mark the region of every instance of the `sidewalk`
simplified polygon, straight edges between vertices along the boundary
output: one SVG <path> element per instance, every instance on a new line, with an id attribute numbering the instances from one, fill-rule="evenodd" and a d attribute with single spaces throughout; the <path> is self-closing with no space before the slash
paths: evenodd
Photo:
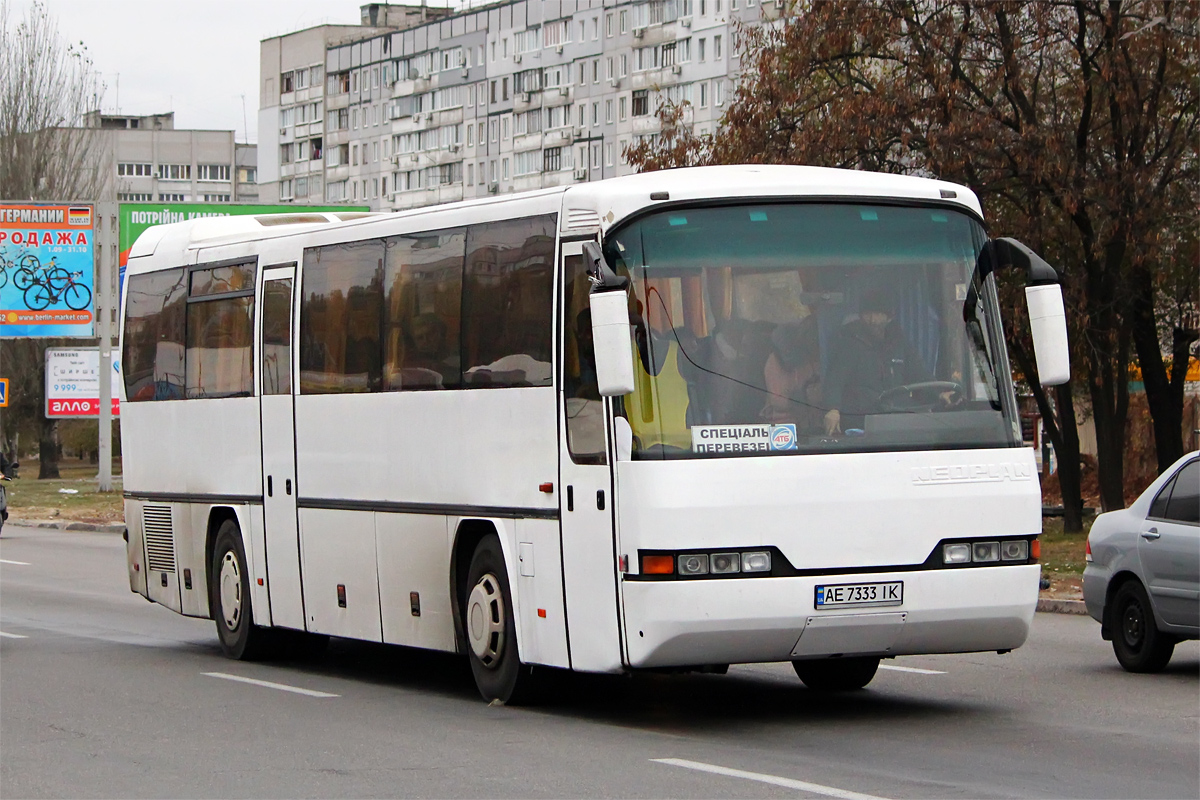
<path id="1" fill-rule="evenodd" d="M 124 532 L 126 526 L 122 523 L 100 524 L 62 520 L 28 520 L 11 517 L 6 524 L 38 528 L 54 529 L 77 532 L 91 532 L 119 534 Z M 1081 600 L 1049 596 L 1043 593 L 1037 603 L 1037 611 L 1042 612 L 1087 615 L 1085 603 Z"/>

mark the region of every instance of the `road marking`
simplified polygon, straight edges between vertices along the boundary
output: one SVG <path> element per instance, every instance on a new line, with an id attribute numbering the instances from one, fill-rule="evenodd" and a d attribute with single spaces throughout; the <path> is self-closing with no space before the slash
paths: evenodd
<path id="1" fill-rule="evenodd" d="M 665 759 L 651 759 L 653 762 L 731 777 L 735 777 L 842 799 L 843 800 L 883 800 L 876 796 L 863 794 L 828 786 L 765 774 L 745 771 L 681 759 L 669 758 Z"/>
<path id="2" fill-rule="evenodd" d="M 937 675 L 948 674 L 944 671 L 932 670 L 917 668 L 892 665 L 880 665 L 879 669 L 898 671 L 918 674 L 931 675 Z"/>
<path id="3" fill-rule="evenodd" d="M 201 673 L 210 677 L 218 678 L 286 691 L 313 697 L 339 697 L 340 695 L 301 688 L 277 683 L 217 672 Z"/>
<path id="4" fill-rule="evenodd" d="M 11 633 L 0 631 L 0 637 L 9 638 L 24 639 L 28 636 Z"/>
<path id="5" fill-rule="evenodd" d="M 3 559 L 0 559 L 0 563 L 8 564 L 13 565 L 22 565 L 26 566 L 31 565 L 30 563 Z"/>

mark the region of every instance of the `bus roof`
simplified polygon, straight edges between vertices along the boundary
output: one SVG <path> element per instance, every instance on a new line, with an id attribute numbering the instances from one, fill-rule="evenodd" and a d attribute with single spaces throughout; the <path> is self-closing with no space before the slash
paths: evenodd
<path id="1" fill-rule="evenodd" d="M 174 251 L 374 223 L 389 219 L 411 218 L 476 207 L 491 206 L 533 197 L 563 194 L 561 228 L 563 232 L 607 230 L 643 210 L 665 202 L 670 204 L 728 199 L 841 198 L 867 201 L 889 199 L 942 202 L 956 205 L 982 219 L 982 211 L 976 195 L 964 186 L 933 179 L 854 170 L 784 165 L 739 165 L 684 168 L 643 173 L 581 184 L 476 199 L 397 212 L 317 213 L 298 208 L 296 213 L 243 216 L 211 217 L 151 227 L 131 247 L 130 258 L 154 254 L 155 250 Z"/>

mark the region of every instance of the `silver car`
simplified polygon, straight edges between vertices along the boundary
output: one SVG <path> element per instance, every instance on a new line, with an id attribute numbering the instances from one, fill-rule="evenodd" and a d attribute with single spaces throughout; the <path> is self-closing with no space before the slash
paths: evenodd
<path id="1" fill-rule="evenodd" d="M 1102 624 L 1102 637 L 1112 642 L 1117 659 L 1130 672 L 1158 672 L 1166 666 L 1178 641 L 1200 637 L 1200 453 L 1186 455 L 1157 478 L 1129 508 L 1097 516 L 1088 538 L 1082 590 L 1088 613 Z"/>

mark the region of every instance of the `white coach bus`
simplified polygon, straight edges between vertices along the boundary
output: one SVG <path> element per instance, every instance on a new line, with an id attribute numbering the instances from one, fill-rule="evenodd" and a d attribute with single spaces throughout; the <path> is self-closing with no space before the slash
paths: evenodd
<path id="1" fill-rule="evenodd" d="M 977 198 L 965 187 L 927 179 L 817 168 L 748 166 L 680 169 L 393 214 L 314 214 L 208 219 L 150 228 L 129 253 L 122 323 L 122 438 L 131 589 L 184 615 L 215 619 L 223 650 L 233 658 L 265 657 L 285 643 L 320 644 L 332 636 L 465 653 L 484 697 L 518 702 L 544 667 L 611 673 L 649 668 L 722 670 L 731 663 L 790 661 L 806 685 L 829 690 L 864 687 L 882 659 L 909 654 L 1012 650 L 1025 642 L 1039 591 L 1040 489 L 1032 451 L 1023 446 L 992 272 L 1009 266 L 1024 269 L 1040 379 L 1049 385 L 1068 379 L 1063 303 L 1055 271 L 1014 240 L 987 238 Z"/>

